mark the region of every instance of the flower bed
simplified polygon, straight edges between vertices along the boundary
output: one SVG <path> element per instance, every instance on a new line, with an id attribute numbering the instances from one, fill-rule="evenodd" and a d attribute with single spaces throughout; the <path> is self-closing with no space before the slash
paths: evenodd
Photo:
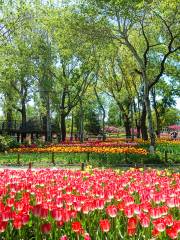
<path id="1" fill-rule="evenodd" d="M 165 144 L 174 145 L 178 145 L 180 144 L 180 140 L 178 139 L 158 138 L 157 140 L 156 138 L 156 143 L 159 144 Z M 129 143 L 133 143 L 146 144 L 150 144 L 150 141 L 148 140 L 144 140 L 140 138 L 135 138 L 134 140 L 130 139 L 128 139 L 128 144 Z M 121 143 L 126 141 L 127 139 L 125 138 L 109 138 L 108 141 L 111 142 Z"/>
<path id="2" fill-rule="evenodd" d="M 106 239 L 110 240 L 119 239 L 131 239 L 136 236 L 134 239 L 150 239 L 154 238 L 163 239 L 177 239 L 180 231 L 180 221 L 178 218 L 178 209 L 180 206 L 180 200 L 179 196 L 180 188 L 180 175 L 177 173 L 172 174 L 167 171 L 132 169 L 125 172 L 106 170 L 100 170 L 96 169 L 83 172 L 79 171 L 40 169 L 35 171 L 11 170 L 5 170 L 0 172 L 0 239 L 52 239 L 56 240 L 75 239 Z"/>
<path id="3" fill-rule="evenodd" d="M 104 146 L 100 147 L 101 146 L 96 147 L 92 146 L 58 146 L 54 145 L 56 146 L 49 146 L 41 148 L 35 147 L 32 148 L 28 147 L 14 148 L 10 150 L 10 152 L 29 153 L 36 153 L 34 152 L 40 153 L 49 152 L 49 153 L 53 152 L 58 153 L 62 152 L 67 153 L 65 152 L 73 153 L 71 152 L 79 153 L 83 152 L 106 153 L 126 153 L 139 154 L 146 155 L 147 153 L 147 151 L 146 150 L 142 148 L 128 147 L 108 147 Z"/>
<path id="4" fill-rule="evenodd" d="M 46 144 L 45 147 L 75 147 L 73 146 L 80 147 L 133 147 L 138 146 L 138 143 L 136 142 L 119 142 L 103 141 L 105 142 L 99 141 L 89 141 L 82 143 L 75 141 L 68 141 L 58 144 Z M 23 148 L 36 148 L 39 146 L 36 144 L 31 144 L 29 145 L 21 145 L 18 147 Z"/>

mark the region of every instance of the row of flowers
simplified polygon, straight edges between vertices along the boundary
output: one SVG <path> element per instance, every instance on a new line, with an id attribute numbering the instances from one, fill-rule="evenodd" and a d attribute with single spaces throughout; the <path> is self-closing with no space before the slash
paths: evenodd
<path id="1" fill-rule="evenodd" d="M 158 138 L 157 140 L 156 138 L 156 143 L 159 144 L 177 145 L 179 145 L 180 143 L 180 139 L 174 139 L 162 138 Z M 134 140 L 130 139 L 128 139 L 128 143 L 132 143 L 145 144 L 150 144 L 150 140 L 144 140 L 140 138 L 135 138 Z M 125 138 L 109 138 L 108 141 L 110 142 L 114 142 L 119 143 L 127 141 L 127 139 Z"/>
<path id="2" fill-rule="evenodd" d="M 121 147 L 97 146 L 67 146 L 59 146 L 53 145 L 55 146 L 49 146 L 41 148 L 40 147 L 26 148 L 27 147 L 16 148 L 10 149 L 10 152 L 27 153 L 42 153 L 46 152 L 51 153 L 51 152 L 58 153 L 79 153 L 83 152 L 98 153 L 122 153 L 139 154 L 146 155 L 147 153 L 147 151 L 146 150 L 142 148 L 130 147 Z"/>
<path id="3" fill-rule="evenodd" d="M 62 146 L 69 147 L 67 146 L 86 147 L 133 147 L 138 146 L 138 143 L 136 142 L 119 142 L 103 141 L 105 142 L 99 141 L 87 141 L 82 143 L 75 141 L 68 141 L 58 144 L 51 144 L 51 143 L 44 145 L 47 146 L 53 146 L 53 147 L 57 146 L 61 147 Z M 18 147 L 23 148 L 35 148 L 39 146 L 36 144 L 31 144 L 29 145 L 21 145 Z"/>
<path id="4" fill-rule="evenodd" d="M 178 212 L 180 205 L 180 175 L 177 173 L 172 174 L 167 171 L 132 169 L 124 172 L 120 172 L 111 170 L 92 170 L 83 172 L 79 171 L 51 169 L 41 169 L 37 170 L 5 170 L 0 172 L 0 239 L 53 239 L 55 240 L 82 239 L 88 240 L 117 239 L 177 239 L 180 232 L 180 222 Z"/>

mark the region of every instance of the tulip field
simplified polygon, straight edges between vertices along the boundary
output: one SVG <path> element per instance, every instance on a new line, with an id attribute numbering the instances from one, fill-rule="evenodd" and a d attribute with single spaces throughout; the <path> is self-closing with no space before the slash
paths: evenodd
<path id="1" fill-rule="evenodd" d="M 171 172 L 166 170 L 145 169 L 147 170 L 131 168 L 126 171 L 108 169 L 104 170 L 87 168 L 85 171 L 75 170 L 52 169 L 20 170 L 12 170 L 4 169 L 0 171 L 0 239 L 3 240 L 24 240 L 37 239 L 65 240 L 69 239 L 80 240 L 98 240 L 141 239 L 147 240 L 154 239 L 178 239 L 180 231 L 180 221 L 179 217 L 180 199 L 180 174 Z"/>

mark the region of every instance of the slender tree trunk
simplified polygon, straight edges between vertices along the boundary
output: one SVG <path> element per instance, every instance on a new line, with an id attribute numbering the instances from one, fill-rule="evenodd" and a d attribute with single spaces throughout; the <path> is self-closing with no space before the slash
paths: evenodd
<path id="1" fill-rule="evenodd" d="M 84 139 L 84 119 L 83 108 L 82 99 L 80 99 L 80 135 L 79 133 L 80 138 L 80 142 L 83 143 Z"/>
<path id="2" fill-rule="evenodd" d="M 22 100 L 22 107 L 21 111 L 22 119 L 22 131 L 21 138 L 21 142 L 24 142 L 26 139 L 26 120 L 27 122 L 26 115 L 26 107 L 25 100 Z"/>
<path id="3" fill-rule="evenodd" d="M 124 124 L 126 135 L 127 140 L 129 138 L 131 138 L 131 122 L 128 116 L 126 115 L 125 114 L 123 118 L 124 120 Z"/>
<path id="4" fill-rule="evenodd" d="M 142 139 L 144 140 L 148 140 L 148 136 L 146 122 L 146 116 L 147 112 L 146 111 L 146 106 L 144 102 L 143 105 L 141 117 L 141 129 Z"/>
<path id="5" fill-rule="evenodd" d="M 73 111 L 72 113 L 71 126 L 71 130 L 70 141 L 73 141 L 73 130 L 74 124 L 74 120 Z"/>
<path id="6" fill-rule="evenodd" d="M 134 140 L 134 123 L 133 110 L 133 101 L 131 104 L 131 125 L 132 131 L 131 138 L 133 142 Z"/>
<path id="7" fill-rule="evenodd" d="M 106 113 L 100 98 L 98 95 L 96 88 L 96 87 L 95 85 L 94 90 L 95 94 L 98 101 L 98 103 L 102 111 L 103 116 L 102 121 L 102 129 L 103 141 L 107 140 L 106 139 L 105 132 L 105 121 Z"/>
<path id="8" fill-rule="evenodd" d="M 51 122 L 51 118 L 50 107 L 50 103 L 49 92 L 47 97 L 46 104 L 46 116 L 47 114 L 46 119 L 47 119 L 46 126 L 46 133 L 47 137 L 46 137 L 48 142 L 51 142 L 52 141 L 52 137 Z"/>
<path id="9" fill-rule="evenodd" d="M 64 113 L 62 111 L 61 116 L 61 138 L 63 143 L 66 139 L 66 124 L 65 119 L 66 117 Z"/>
<path id="10" fill-rule="evenodd" d="M 58 125 L 59 127 L 58 140 L 58 142 L 61 142 L 62 141 L 61 128 L 61 114 L 59 113 Z"/>
<path id="11" fill-rule="evenodd" d="M 155 112 L 156 120 L 156 132 L 158 139 L 160 136 L 160 128 L 161 130 L 160 123 L 160 116 L 157 108 L 156 99 L 156 95 L 155 88 L 153 88 L 151 92 L 152 94 L 153 103 L 153 107 Z"/>
<path id="12" fill-rule="evenodd" d="M 45 134 L 45 141 L 47 142 L 48 141 L 47 136 L 47 128 L 46 130 L 47 124 L 47 115 L 43 116 L 42 117 L 43 127 L 43 131 Z"/>
<path id="13" fill-rule="evenodd" d="M 153 125 L 152 115 L 150 102 L 149 95 L 149 91 L 147 86 L 145 86 L 145 91 L 144 95 L 146 108 L 147 112 L 148 124 L 148 128 L 150 139 L 150 153 L 154 153 L 155 149 L 155 137 Z"/>
<path id="14" fill-rule="evenodd" d="M 140 138 L 141 134 L 140 119 L 140 104 L 139 95 L 138 97 L 137 101 L 138 99 L 137 108 L 136 105 L 135 101 L 133 101 L 134 111 L 135 125 L 137 130 L 136 137 L 139 138 Z"/>
<path id="15" fill-rule="evenodd" d="M 8 134 L 12 133 L 11 132 L 11 130 L 13 126 L 12 125 L 13 123 L 12 110 L 10 107 L 9 109 L 7 109 L 6 119 L 8 128 Z"/>
<path id="16" fill-rule="evenodd" d="M 105 111 L 103 107 L 103 124 L 102 129 L 103 137 L 103 141 L 107 140 L 106 139 L 105 130 L 105 119 L 106 115 L 105 117 Z"/>
<path id="17" fill-rule="evenodd" d="M 141 128 L 139 124 L 137 123 L 136 122 L 137 135 L 136 133 L 137 138 L 140 138 L 141 132 Z"/>
<path id="18" fill-rule="evenodd" d="M 60 127 L 61 129 L 61 139 L 63 143 L 66 139 L 66 123 L 65 119 L 66 119 L 65 109 L 65 105 L 66 91 L 66 86 L 63 90 L 61 101 L 61 107 L 60 105 L 61 112 L 60 117 L 61 125 L 60 123 L 61 127 Z"/>

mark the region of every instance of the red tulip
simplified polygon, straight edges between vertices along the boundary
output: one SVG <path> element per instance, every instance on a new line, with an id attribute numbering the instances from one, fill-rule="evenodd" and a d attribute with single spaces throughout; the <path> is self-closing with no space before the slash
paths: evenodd
<path id="1" fill-rule="evenodd" d="M 140 214 L 142 210 L 141 209 L 141 205 L 139 204 L 135 204 L 134 207 L 134 212 L 137 216 L 138 215 Z"/>
<path id="2" fill-rule="evenodd" d="M 136 218 L 134 217 L 128 219 L 128 225 L 127 223 L 128 228 L 136 228 L 138 223 Z"/>
<path id="3" fill-rule="evenodd" d="M 166 206 L 161 206 L 160 208 L 160 212 L 161 216 L 164 216 L 168 214 L 168 207 Z"/>
<path id="4" fill-rule="evenodd" d="M 161 217 L 161 215 L 160 208 L 152 208 L 150 211 L 150 215 L 153 219 L 157 219 Z"/>
<path id="5" fill-rule="evenodd" d="M 172 239 L 177 239 L 178 237 L 178 233 L 174 227 L 173 227 L 166 229 L 166 234 Z"/>
<path id="6" fill-rule="evenodd" d="M 100 227 L 103 232 L 109 232 L 110 228 L 110 223 L 108 219 L 102 219 L 104 220 L 100 220 Z"/>
<path id="7" fill-rule="evenodd" d="M 146 228 L 149 227 L 150 223 L 150 217 L 146 215 L 144 216 L 140 219 L 140 223 L 142 227 Z"/>
<path id="8" fill-rule="evenodd" d="M 1 222 L 0 220 L 0 233 L 3 233 L 6 229 L 8 223 L 6 222 Z"/>
<path id="9" fill-rule="evenodd" d="M 136 231 L 136 228 L 128 228 L 127 226 L 127 233 L 130 237 L 131 236 L 135 235 Z"/>
<path id="10" fill-rule="evenodd" d="M 22 224 L 24 225 L 28 223 L 29 221 L 29 215 L 25 214 L 22 216 Z"/>
<path id="11" fill-rule="evenodd" d="M 56 223 L 58 227 L 62 227 L 64 224 L 64 222 L 62 221 L 57 221 Z"/>
<path id="12" fill-rule="evenodd" d="M 128 205 L 130 206 L 126 206 L 124 209 L 124 214 L 129 218 L 133 217 L 134 213 L 134 205 Z"/>
<path id="13" fill-rule="evenodd" d="M 154 228 L 158 230 L 159 232 L 163 232 L 166 228 L 166 226 L 163 220 L 164 219 L 158 219 L 153 221 Z"/>
<path id="14" fill-rule="evenodd" d="M 42 204 L 43 198 L 43 196 L 41 195 L 36 195 L 36 205 Z"/>
<path id="15" fill-rule="evenodd" d="M 105 202 L 104 199 L 96 199 L 95 202 L 96 208 L 100 210 L 104 209 Z"/>
<path id="16" fill-rule="evenodd" d="M 117 207 L 114 205 L 110 205 L 112 206 L 108 206 L 106 209 L 106 212 L 109 216 L 113 218 L 116 217 L 117 213 Z"/>
<path id="17" fill-rule="evenodd" d="M 16 219 L 13 221 L 13 225 L 15 229 L 21 229 L 21 228 L 23 224 L 22 220 L 20 219 Z"/>
<path id="18" fill-rule="evenodd" d="M 174 220 L 173 224 L 173 228 L 176 229 L 179 234 L 180 230 L 180 220 Z"/>
<path id="19" fill-rule="evenodd" d="M 121 211 L 123 211 L 125 206 L 123 201 L 119 203 L 118 202 L 117 208 Z"/>
<path id="20" fill-rule="evenodd" d="M 53 209 L 51 212 L 51 216 L 57 221 L 61 221 L 62 219 L 62 210 L 58 209 Z"/>
<path id="21" fill-rule="evenodd" d="M 43 233 L 47 234 L 51 231 L 52 227 L 50 223 L 45 223 L 41 225 L 41 229 L 42 233 Z"/>
<path id="22" fill-rule="evenodd" d="M 133 197 L 128 195 L 129 196 L 125 196 L 123 199 L 123 200 L 125 204 L 125 206 L 128 206 L 134 203 L 134 198 Z"/>
<path id="23" fill-rule="evenodd" d="M 167 198 L 166 201 L 166 203 L 169 208 L 173 208 L 176 207 L 177 201 L 175 197 L 170 197 L 172 198 Z"/>
<path id="24" fill-rule="evenodd" d="M 39 217 L 43 218 L 44 219 L 48 217 L 49 210 L 45 208 L 41 208 L 40 210 L 40 214 Z"/>
<path id="25" fill-rule="evenodd" d="M 73 207 L 74 205 L 74 210 L 79 211 L 77 212 L 81 211 L 81 202 L 79 201 L 75 202 L 74 201 Z"/>
<path id="26" fill-rule="evenodd" d="M 72 230 L 77 233 L 81 233 L 82 231 L 82 226 L 80 222 L 73 222 L 72 225 Z"/>
<path id="27" fill-rule="evenodd" d="M 87 203 L 83 205 L 82 210 L 83 214 L 88 214 L 90 210 L 90 205 Z"/>
<path id="28" fill-rule="evenodd" d="M 67 222 L 70 220 L 71 216 L 71 212 L 66 209 L 64 209 L 62 217 L 62 221 Z"/>
<path id="29" fill-rule="evenodd" d="M 155 237 L 157 237 L 160 233 L 155 227 L 152 231 L 152 235 Z"/>
<path id="30" fill-rule="evenodd" d="M 14 198 L 10 198 L 6 200 L 6 203 L 8 207 L 12 207 L 14 204 Z"/>
<path id="31" fill-rule="evenodd" d="M 59 208 L 63 207 L 63 199 L 58 197 L 56 200 L 56 204 L 58 208 L 59 206 Z"/>
<path id="32" fill-rule="evenodd" d="M 167 215 L 163 218 L 163 222 L 164 222 L 166 226 L 172 226 L 173 224 L 173 219 L 172 215 Z"/>
<path id="33" fill-rule="evenodd" d="M 3 211 L 1 214 L 1 218 L 3 222 L 8 222 L 11 218 L 11 213 L 8 209 L 8 211 Z"/>

